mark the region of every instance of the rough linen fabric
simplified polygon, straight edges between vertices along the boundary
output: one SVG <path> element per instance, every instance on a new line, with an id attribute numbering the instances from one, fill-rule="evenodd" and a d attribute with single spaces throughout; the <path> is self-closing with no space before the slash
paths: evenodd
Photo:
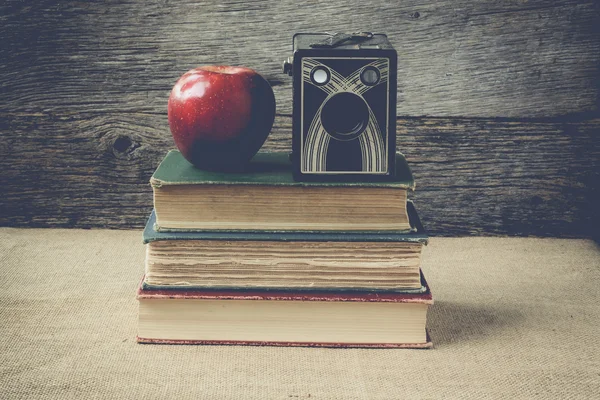
<path id="1" fill-rule="evenodd" d="M 424 269 L 436 299 L 428 321 L 435 348 L 431 350 L 394 350 L 142 345 L 135 343 L 137 308 L 134 292 L 143 271 L 144 250 L 140 231 L 24 230 L 1 228 L 0 239 L 0 398 L 67 399 L 71 398 L 218 399 L 303 399 L 498 398 L 589 398 L 600 392 L 600 358 L 598 328 L 600 324 L 600 252 L 594 242 L 579 240 L 499 238 L 433 239 L 424 256 Z"/>

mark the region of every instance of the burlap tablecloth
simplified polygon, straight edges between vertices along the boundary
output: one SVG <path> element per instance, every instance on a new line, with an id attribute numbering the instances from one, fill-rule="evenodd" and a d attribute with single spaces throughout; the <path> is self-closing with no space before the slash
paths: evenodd
<path id="1" fill-rule="evenodd" d="M 436 298 L 428 322 L 435 348 L 430 350 L 399 350 L 140 345 L 135 342 L 137 315 L 135 290 L 143 271 L 144 250 L 139 231 L 29 230 L 2 228 L 0 232 L 0 351 L 1 357 L 0 398 L 17 398 L 210 399 L 376 399 L 433 398 L 591 398 L 600 393 L 600 252 L 594 242 L 581 240 L 501 238 L 433 238 L 425 251 L 423 268 Z"/>

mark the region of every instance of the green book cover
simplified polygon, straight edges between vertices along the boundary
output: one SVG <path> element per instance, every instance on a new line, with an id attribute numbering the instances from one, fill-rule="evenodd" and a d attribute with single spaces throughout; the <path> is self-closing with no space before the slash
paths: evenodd
<path id="1" fill-rule="evenodd" d="M 153 211 L 146 225 L 143 235 L 143 243 L 159 240 L 221 240 L 228 241 L 235 240 L 258 241 L 324 241 L 357 242 L 383 241 L 388 242 L 416 242 L 427 244 L 428 236 L 421 223 L 420 219 L 412 201 L 407 201 L 407 207 L 410 224 L 412 228 L 411 232 L 401 231 L 348 231 L 344 232 L 336 231 L 227 231 L 220 230 L 216 231 L 183 231 L 167 232 L 155 230 L 156 217 Z"/>
<path id="2" fill-rule="evenodd" d="M 201 184 L 244 185 L 300 186 L 349 186 L 372 187 L 385 187 L 402 188 L 414 190 L 415 186 L 414 179 L 404 156 L 400 153 L 396 153 L 396 175 L 394 181 L 376 182 L 298 182 L 293 180 L 291 163 L 288 152 L 260 152 L 255 155 L 244 171 L 236 172 L 218 172 L 202 170 L 195 167 L 186 160 L 178 150 L 170 150 L 151 178 L 150 182 L 153 187 L 160 187 L 164 185 L 190 185 Z"/>

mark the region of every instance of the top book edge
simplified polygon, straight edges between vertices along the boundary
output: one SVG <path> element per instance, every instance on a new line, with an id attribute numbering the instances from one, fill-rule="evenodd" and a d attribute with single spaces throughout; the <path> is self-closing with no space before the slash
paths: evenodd
<path id="1" fill-rule="evenodd" d="M 402 188 L 414 190 L 415 184 L 411 171 L 404 156 L 400 153 L 396 153 L 396 177 L 390 181 L 366 182 L 298 182 L 293 180 L 292 167 L 288 152 L 260 152 L 255 155 L 243 172 L 219 172 L 202 170 L 195 167 L 185 159 L 178 150 L 170 150 L 149 181 L 154 188 L 170 185 L 259 185 L 282 186 L 335 186 L 346 187 L 350 186 L 365 187 L 385 187 Z"/>

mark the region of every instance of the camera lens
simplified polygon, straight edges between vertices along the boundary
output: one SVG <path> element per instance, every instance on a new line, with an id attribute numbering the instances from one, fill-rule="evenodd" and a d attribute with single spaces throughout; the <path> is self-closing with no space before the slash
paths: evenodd
<path id="1" fill-rule="evenodd" d="M 380 74 L 379 70 L 375 67 L 371 66 L 367 66 L 361 71 L 361 75 L 360 76 L 361 80 L 364 84 L 369 86 L 373 86 L 379 82 L 380 78 Z"/>
<path id="2" fill-rule="evenodd" d="M 329 135 L 338 140 L 346 141 L 354 139 L 361 135 L 368 124 L 369 118 L 369 108 L 365 101 L 359 96 L 353 93 L 347 92 L 342 92 L 334 95 L 324 104 L 321 114 L 321 123 Z"/>
<path id="3" fill-rule="evenodd" d="M 330 73 L 326 68 L 322 67 L 315 67 L 311 72 L 311 79 L 315 84 L 319 85 L 323 85 L 330 81 Z"/>

